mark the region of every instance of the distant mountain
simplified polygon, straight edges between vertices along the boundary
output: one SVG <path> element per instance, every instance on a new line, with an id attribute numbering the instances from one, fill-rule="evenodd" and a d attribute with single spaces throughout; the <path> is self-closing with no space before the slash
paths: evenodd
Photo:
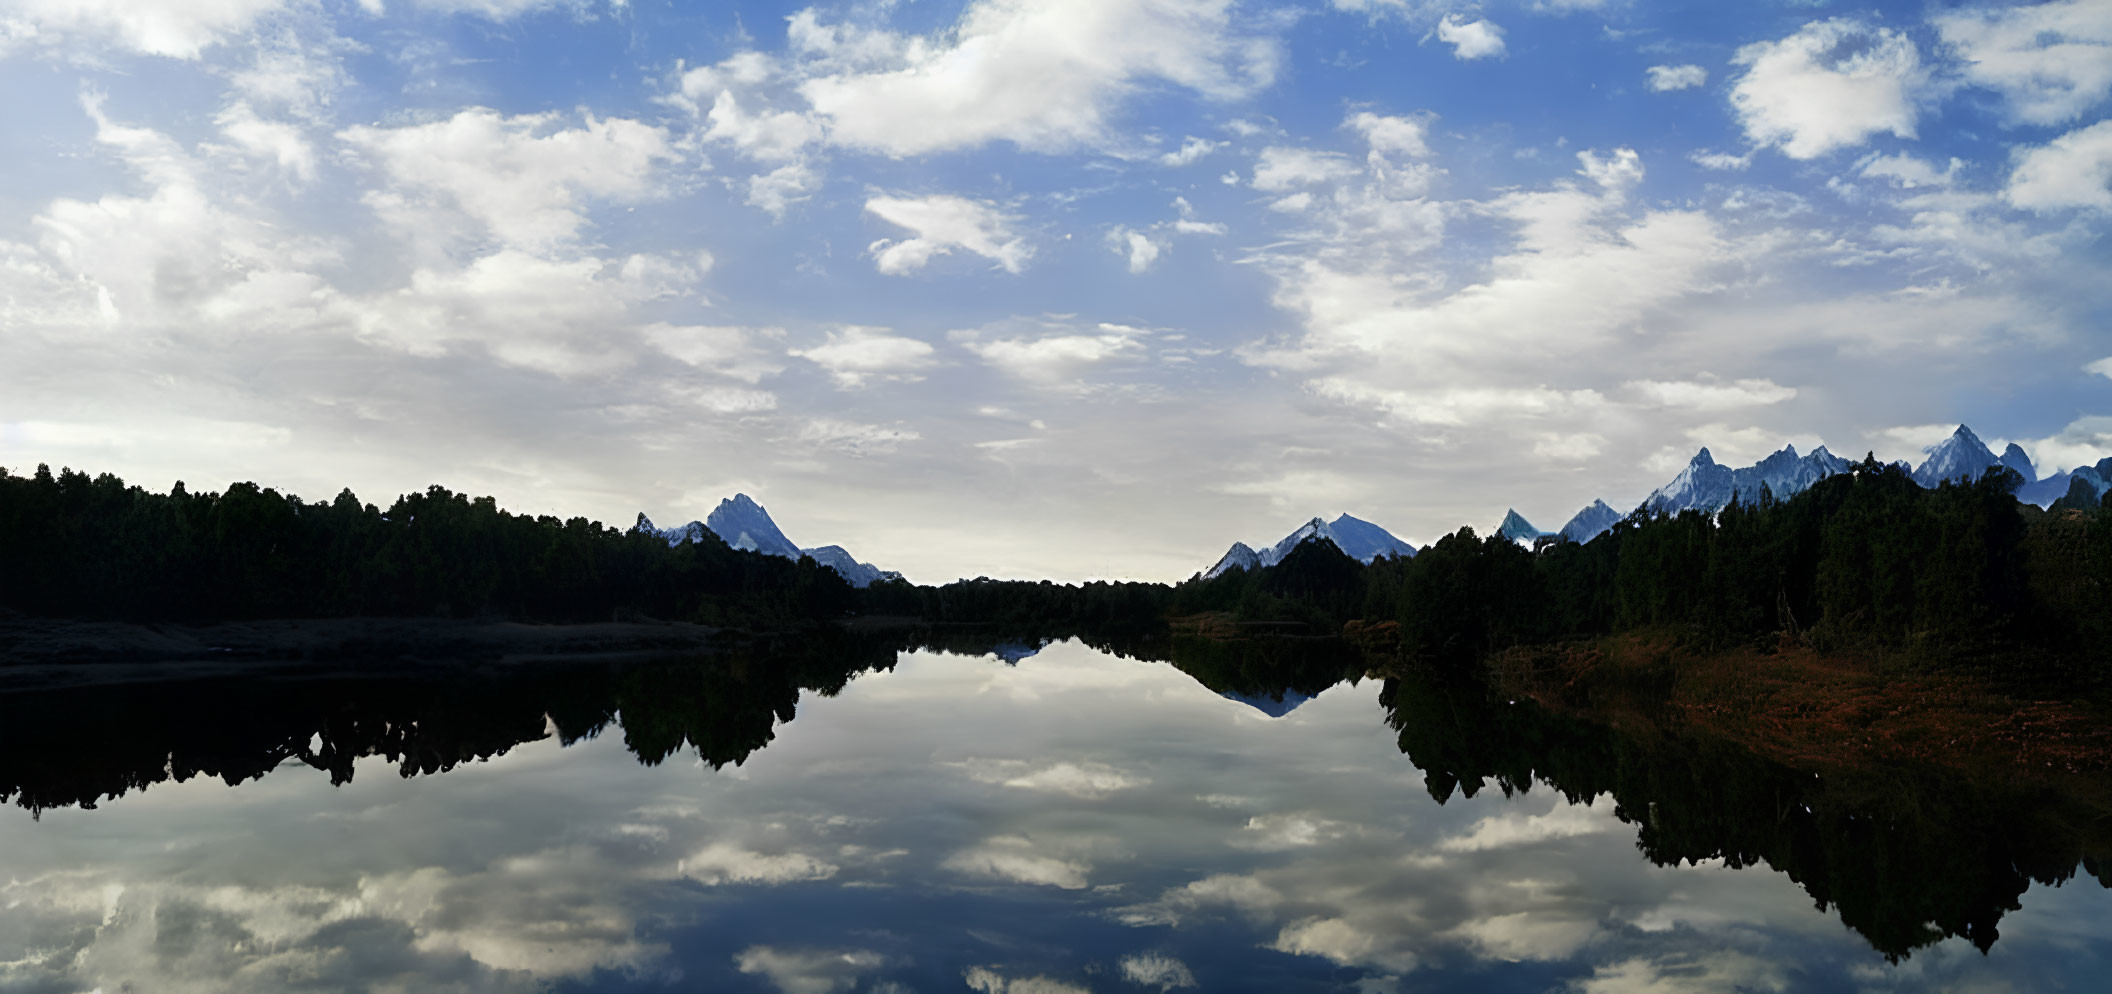
<path id="1" fill-rule="evenodd" d="M 2004 463 L 1966 426 L 1961 424 L 1949 438 L 1924 450 L 1928 458 L 1913 471 L 1913 478 L 1925 488 L 1934 488 L 1944 481 L 1969 482 L 1988 470 Z M 2012 446 L 2020 460 L 2028 463 L 2020 449 Z"/>
<path id="2" fill-rule="evenodd" d="M 1276 543 L 1258 552 L 1242 542 L 1236 542 L 1219 561 L 1203 574 L 1205 579 L 1212 578 L 1236 568 L 1255 570 L 1278 563 L 1303 541 L 1317 536 L 1328 540 L 1345 553 L 1361 562 L 1369 563 L 1383 556 L 1413 557 L 1416 553 L 1415 547 L 1397 538 L 1378 525 L 1345 514 L 1330 522 L 1316 516 Z"/>
<path id="3" fill-rule="evenodd" d="M 745 494 L 737 494 L 732 498 L 723 500 L 705 519 L 705 526 L 734 548 L 797 559 L 801 550 L 786 537 L 763 508 Z"/>
<path id="4" fill-rule="evenodd" d="M 1716 462 L 1705 446 L 1673 480 L 1652 493 L 1644 503 L 1653 510 L 1671 514 L 1690 509 L 1712 512 L 1722 509 L 1736 495 L 1743 499 L 1758 500 L 1763 487 L 1779 498 L 1789 497 L 1832 475 L 1848 471 L 1854 464 L 1833 454 L 1823 446 L 1800 458 L 1793 445 L 1787 445 L 1754 465 L 1735 469 Z"/>
<path id="5" fill-rule="evenodd" d="M 2019 500 L 2045 507 L 2067 495 L 2075 479 L 2081 479 L 2088 483 L 2101 499 L 2108 490 L 2112 490 L 2112 457 L 2107 457 L 2093 466 L 2080 466 L 2073 469 L 2059 472 L 2018 489 L 2016 495 Z"/>
<path id="6" fill-rule="evenodd" d="M 1624 517 L 1602 500 L 1596 500 L 1593 504 L 1579 511 L 1558 532 L 1568 540 L 1580 544 L 1588 542 L 1609 530 Z"/>
<path id="7" fill-rule="evenodd" d="M 2000 463 L 2021 475 L 2027 485 L 2034 482 L 2037 478 L 2032 461 L 2022 448 L 2016 442 L 2010 442 L 2000 457 Z"/>
<path id="8" fill-rule="evenodd" d="M 832 569 L 855 587 L 864 587 L 874 582 L 902 578 L 899 572 L 882 570 L 870 564 L 857 561 L 853 555 L 841 546 L 833 545 L 802 549 L 785 536 L 763 507 L 744 494 L 737 494 L 732 498 L 723 500 L 704 520 L 669 529 L 657 529 L 648 517 L 641 512 L 634 530 L 660 537 L 671 546 L 699 540 L 707 530 L 733 548 L 796 560 L 805 555 Z"/>
<path id="9" fill-rule="evenodd" d="M 1544 532 L 1534 526 L 1514 509 L 1509 509 L 1496 530 L 1497 534 L 1511 541 L 1530 546 L 1542 536 L 1550 533 Z"/>

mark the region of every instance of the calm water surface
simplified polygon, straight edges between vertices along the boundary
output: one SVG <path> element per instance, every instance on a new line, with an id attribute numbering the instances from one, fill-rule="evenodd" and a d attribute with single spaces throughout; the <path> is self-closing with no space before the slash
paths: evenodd
<path id="1" fill-rule="evenodd" d="M 13 806 L 0 810 L 0 992 L 688 990 L 874 992 L 1270 991 L 2101 990 L 2112 956 L 2112 894 L 2085 874 L 2056 887 L 2001 876 L 2022 850 L 1921 851 L 1960 843 L 1943 833 L 2005 831 L 2002 812 L 1857 837 L 1856 809 L 1817 813 L 1733 757 L 1654 760 L 1565 730 L 1509 725 L 1499 701 L 1480 711 L 1416 687 L 1367 680 L 1277 699 L 1264 689 L 1222 695 L 1171 664 L 1122 659 L 1067 641 L 1019 659 L 913 652 L 878 670 L 796 686 L 759 672 L 673 677 L 516 680 L 500 676 L 359 691 L 321 682 L 13 695 Z M 1554 748 L 1622 783 L 1681 779 L 1650 796 L 1599 794 L 1584 769 L 1561 786 L 1504 791 L 1540 774 L 1475 775 L 1519 748 Z M 1731 809 L 1719 776 L 1753 781 L 1738 794 L 1787 799 L 1756 843 L 1731 824 L 1727 841 L 1694 841 L 1717 824 L 1770 817 Z M 1986 920 L 1970 931 L 1934 918 L 1958 906 Z M 22 756 L 27 727 L 54 746 Z M 1722 848 L 1696 863 L 1666 856 Z"/>

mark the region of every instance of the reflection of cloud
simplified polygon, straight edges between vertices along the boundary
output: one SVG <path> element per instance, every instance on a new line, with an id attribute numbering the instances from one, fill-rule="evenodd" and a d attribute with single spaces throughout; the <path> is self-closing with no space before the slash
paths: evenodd
<path id="1" fill-rule="evenodd" d="M 1162 992 L 1180 988 L 1198 986 L 1189 968 L 1179 959 L 1160 953 L 1126 955 L 1120 960 L 1119 967 L 1124 978 L 1136 985 L 1159 988 Z"/>
<path id="2" fill-rule="evenodd" d="M 715 842 L 678 863 L 678 873 L 707 885 L 752 883 L 777 884 L 798 881 L 827 879 L 837 874 L 838 866 L 801 853 L 765 854 L 747 850 L 725 842 Z"/>
<path id="3" fill-rule="evenodd" d="M 1656 960 L 1639 957 L 1597 967 L 1592 977 L 1572 982 L 1571 989 L 1579 994 L 1667 994 L 1701 991 L 1780 991 L 1788 988 L 1788 981 L 1782 966 L 1733 951 L 1711 953 L 1706 959 L 1672 957 Z M 2004 984 L 1992 989 L 2009 989 Z"/>
<path id="4" fill-rule="evenodd" d="M 1076 762 L 1066 761 L 1031 769 L 1024 760 L 973 760 L 964 763 L 971 777 L 986 783 L 996 783 L 1011 787 L 1095 800 L 1116 792 L 1147 785 L 1150 781 L 1102 763 L 1087 761 Z"/>
<path id="5" fill-rule="evenodd" d="M 1466 922 L 1456 932 L 1493 958 L 1510 961 L 1548 961 L 1568 959 L 1599 931 L 1594 920 L 1582 917 L 1569 918 L 1543 911 L 1523 911 Z"/>
<path id="6" fill-rule="evenodd" d="M 1350 830 L 1350 826 L 1309 813 L 1273 813 L 1251 817 L 1243 829 L 1245 833 L 1231 840 L 1234 847 L 1267 851 L 1308 847 L 1339 838 Z"/>
<path id="7" fill-rule="evenodd" d="M 851 989 L 861 976 L 885 965 L 885 959 L 880 954 L 863 949 L 843 950 L 787 949 L 758 945 L 746 948 L 735 956 L 736 967 L 744 974 L 761 974 L 784 994 L 830 994 Z"/>
<path id="8" fill-rule="evenodd" d="M 1317 918 L 1295 922 L 1283 928 L 1269 948 L 1292 954 L 1319 956 L 1344 966 L 1370 963 L 1404 971 L 1414 968 L 1415 958 L 1411 953 L 1383 950 L 1378 937 L 1341 918 Z"/>
<path id="9" fill-rule="evenodd" d="M 1444 840 L 1437 845 L 1440 850 L 1448 852 L 1473 852 L 1532 844 L 1619 829 L 1622 825 L 1613 815 L 1611 802 L 1596 800 L 1589 806 L 1562 805 L 1544 814 L 1530 816 L 1516 810 L 1482 819 L 1464 836 Z"/>
<path id="10" fill-rule="evenodd" d="M 1090 994 L 1087 988 L 1066 984 L 1046 976 L 1008 978 L 988 967 L 972 967 L 964 972 L 964 979 L 968 987 L 983 994 Z"/>
<path id="11" fill-rule="evenodd" d="M 1031 840 L 1017 836 L 1001 836 L 990 839 L 978 846 L 958 852 L 944 861 L 944 868 L 967 874 L 999 878 L 1032 885 L 1051 886 L 1066 889 L 1082 889 L 1087 885 L 1086 874 L 1088 867 L 1079 863 L 1040 854 Z"/>

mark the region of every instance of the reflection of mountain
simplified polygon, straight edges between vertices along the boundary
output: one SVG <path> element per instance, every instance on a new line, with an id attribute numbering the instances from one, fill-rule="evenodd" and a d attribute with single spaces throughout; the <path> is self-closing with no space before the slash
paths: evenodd
<path id="1" fill-rule="evenodd" d="M 1891 959 L 1951 936 L 1963 936 L 1985 952 L 1998 939 L 1998 922 L 2033 882 L 2058 885 L 2082 869 L 2112 887 L 2112 822 L 2070 803 L 2023 788 L 1963 783 L 1957 778 L 1887 768 L 1818 777 L 1719 743 L 1624 735 L 1606 727 L 1545 713 L 1527 701 L 1490 700 L 1480 687 L 1444 687 L 1420 678 L 1388 679 L 1380 695 L 1403 752 L 1424 773 L 1431 796 L 1442 803 L 1456 791 L 1470 798 L 1491 781 L 1508 795 L 1544 782 L 1573 803 L 1611 794 L 1619 817 L 1637 826 L 1639 849 L 1660 866 L 1719 859 L 1734 868 L 1763 864 L 1784 873 Z"/>
<path id="2" fill-rule="evenodd" d="M 1218 639 L 1180 635 L 1171 644 L 1171 663 L 1220 696 L 1252 707 L 1271 717 L 1282 717 L 1330 686 L 1361 675 L 1364 661 L 1354 648 L 1340 639 L 1287 636 L 1261 636 L 1238 639 Z"/>
<path id="3" fill-rule="evenodd" d="M 1276 695 L 1242 694 L 1227 691 L 1220 692 L 1220 696 L 1249 706 L 1272 718 L 1280 718 L 1286 716 L 1311 698 L 1311 696 L 1294 692 L 1286 692 Z"/>

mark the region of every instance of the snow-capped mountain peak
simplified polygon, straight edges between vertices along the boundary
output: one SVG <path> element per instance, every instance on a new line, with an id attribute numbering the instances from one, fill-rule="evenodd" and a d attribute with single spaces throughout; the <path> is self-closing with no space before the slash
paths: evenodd
<path id="1" fill-rule="evenodd" d="M 1927 457 L 1913 472 L 1914 479 L 1923 486 L 1932 488 L 1947 480 L 1969 482 L 2002 461 L 1966 426 L 1961 424 L 1949 438 L 1925 450 Z"/>
<path id="2" fill-rule="evenodd" d="M 671 546 L 698 541 L 708 531 L 733 548 L 796 560 L 805 555 L 833 569 L 855 587 L 864 587 L 873 582 L 901 578 L 901 574 L 860 562 L 842 546 L 832 545 L 802 549 L 785 536 L 763 507 L 744 493 L 722 500 L 704 521 L 693 521 L 679 528 L 658 529 L 644 513 L 639 514 L 635 531 L 659 536 Z"/>
<path id="3" fill-rule="evenodd" d="M 1317 516 L 1308 520 L 1279 541 L 1258 551 L 1242 542 L 1235 542 L 1219 561 L 1203 574 L 1205 579 L 1214 578 L 1236 567 L 1251 571 L 1276 564 L 1303 542 L 1316 537 L 1326 539 L 1352 558 L 1368 563 L 1385 556 L 1413 557 L 1416 547 L 1392 535 L 1380 526 L 1344 513 L 1331 522 Z"/>
<path id="4" fill-rule="evenodd" d="M 1497 534 L 1508 540 L 1529 546 L 1546 533 L 1535 527 L 1514 509 L 1508 509 L 1497 530 Z"/>
<path id="5" fill-rule="evenodd" d="M 1558 532 L 1569 540 L 1580 544 L 1588 542 L 1609 530 L 1622 519 L 1622 515 L 1602 500 L 1595 500 L 1592 504 L 1580 510 Z"/>

